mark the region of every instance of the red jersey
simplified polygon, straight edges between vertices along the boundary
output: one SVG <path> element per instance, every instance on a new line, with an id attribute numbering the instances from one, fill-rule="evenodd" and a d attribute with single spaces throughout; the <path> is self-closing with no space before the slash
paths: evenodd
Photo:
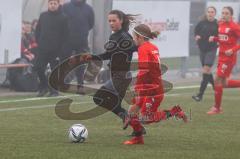
<path id="1" fill-rule="evenodd" d="M 138 48 L 138 69 L 139 69 L 137 77 L 137 81 L 135 87 L 135 91 L 141 94 L 142 93 L 144 92 L 144 96 L 149 95 L 149 96 L 154 95 L 152 96 L 159 95 L 159 94 L 163 95 L 163 89 L 162 80 L 161 76 L 159 51 L 157 47 L 151 43 L 150 42 L 146 42 Z"/>
<path id="2" fill-rule="evenodd" d="M 218 37 L 215 37 L 215 41 L 219 42 L 219 61 L 222 62 L 230 62 L 233 64 L 235 64 L 237 60 L 237 52 L 240 48 L 240 45 L 238 45 L 238 41 L 240 37 L 240 26 L 236 23 L 232 21 L 228 22 L 219 21 L 219 26 L 218 33 L 219 31 Z M 230 49 L 234 50 L 232 51 L 234 52 L 232 56 L 229 56 L 225 55 L 225 51 L 229 50 Z"/>

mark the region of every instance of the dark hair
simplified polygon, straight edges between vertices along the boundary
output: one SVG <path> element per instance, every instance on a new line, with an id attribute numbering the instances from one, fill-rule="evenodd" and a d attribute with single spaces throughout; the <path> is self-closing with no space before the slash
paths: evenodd
<path id="1" fill-rule="evenodd" d="M 142 36 L 146 39 L 144 40 L 147 40 L 157 38 L 160 33 L 161 32 L 156 31 L 152 32 L 149 26 L 148 26 L 144 24 L 141 24 L 139 25 L 134 28 L 134 31 L 137 35 Z"/>
<path id="2" fill-rule="evenodd" d="M 139 15 L 126 14 L 123 12 L 119 10 L 113 10 L 109 12 L 109 16 L 110 15 L 112 14 L 117 15 L 118 18 L 123 21 L 122 25 L 122 29 L 125 31 L 129 31 L 129 26 L 130 28 L 131 22 L 132 24 L 135 20 L 134 16 L 138 16 Z"/>
<path id="3" fill-rule="evenodd" d="M 229 10 L 229 11 L 231 14 L 232 16 L 234 13 L 233 8 L 230 6 L 226 6 L 222 8 L 225 9 Z"/>
<path id="4" fill-rule="evenodd" d="M 60 3 L 60 0 L 48 0 L 48 3 L 52 1 L 58 1 L 56 2 Z"/>
<path id="5" fill-rule="evenodd" d="M 207 20 L 207 16 L 206 13 L 208 11 L 209 8 L 210 10 L 210 8 L 214 10 L 216 14 L 217 12 L 217 11 L 215 7 L 213 6 L 209 6 L 206 8 L 206 12 L 204 13 L 205 14 L 201 16 L 200 19 L 201 20 Z"/>

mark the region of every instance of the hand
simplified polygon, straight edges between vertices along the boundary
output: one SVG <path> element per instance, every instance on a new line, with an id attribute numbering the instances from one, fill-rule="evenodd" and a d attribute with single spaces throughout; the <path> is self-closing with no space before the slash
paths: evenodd
<path id="1" fill-rule="evenodd" d="M 201 39 L 201 36 L 197 35 L 196 34 L 195 39 L 197 41 Z"/>
<path id="2" fill-rule="evenodd" d="M 225 53 L 227 56 L 231 56 L 233 54 L 233 50 L 232 49 L 228 49 L 230 50 L 225 51 Z"/>
<path id="3" fill-rule="evenodd" d="M 75 65 L 77 62 L 76 58 L 73 56 L 72 55 L 69 59 L 69 64 L 71 65 Z"/>
<path id="4" fill-rule="evenodd" d="M 88 61 L 92 60 L 92 55 L 88 53 L 84 54 L 80 56 L 80 61 Z"/>
<path id="5" fill-rule="evenodd" d="M 214 36 L 210 36 L 209 38 L 209 42 L 214 42 Z"/>
<path id="6" fill-rule="evenodd" d="M 29 61 L 31 61 L 35 58 L 34 54 L 30 53 L 31 54 L 27 54 L 26 56 Z"/>

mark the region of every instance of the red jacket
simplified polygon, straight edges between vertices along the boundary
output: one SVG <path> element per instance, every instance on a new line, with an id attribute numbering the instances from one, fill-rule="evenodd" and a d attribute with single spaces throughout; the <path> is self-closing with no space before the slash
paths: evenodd
<path id="1" fill-rule="evenodd" d="M 30 61 L 32 61 L 35 57 L 34 53 L 32 53 L 32 49 L 37 48 L 37 44 L 34 38 L 30 36 L 22 35 L 21 44 L 21 51 L 22 57 L 24 57 L 28 59 Z"/>
<path id="2" fill-rule="evenodd" d="M 146 42 L 138 48 L 138 67 L 139 71 L 137 77 L 137 81 L 135 85 L 135 90 L 136 92 L 141 94 L 144 96 L 149 96 L 162 94 L 163 96 L 163 87 L 161 75 L 160 64 L 159 50 L 156 46 L 149 42 Z"/>
<path id="3" fill-rule="evenodd" d="M 234 64 L 236 63 L 237 59 L 237 52 L 240 48 L 240 46 L 238 43 L 238 41 L 240 37 L 240 26 L 236 23 L 232 21 L 228 22 L 219 21 L 219 32 L 218 37 L 215 37 L 214 40 L 218 42 L 219 42 L 219 61 L 226 62 L 231 62 Z M 225 51 L 230 50 L 228 49 L 232 49 L 234 53 L 232 56 L 229 56 L 225 55 Z"/>

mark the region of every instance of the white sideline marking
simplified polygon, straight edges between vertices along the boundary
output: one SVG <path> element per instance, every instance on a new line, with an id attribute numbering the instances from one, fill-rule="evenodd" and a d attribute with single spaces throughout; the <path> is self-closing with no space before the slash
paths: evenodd
<path id="1" fill-rule="evenodd" d="M 8 108 L 0 109 L 0 112 L 4 112 L 15 111 L 19 110 L 34 109 L 38 109 L 47 108 L 51 108 L 56 106 L 56 104 L 51 104 L 53 105 L 46 105 L 34 106 L 26 107 L 12 108 Z M 92 102 L 82 102 L 80 103 L 74 103 L 71 105 L 84 104 L 88 104 Z"/>
<path id="2" fill-rule="evenodd" d="M 54 97 L 48 98 L 50 97 L 35 98 L 20 99 L 18 100 L 10 100 L 0 101 L 0 104 L 9 103 L 23 102 L 30 101 L 36 101 L 45 100 L 54 99 L 58 99 L 72 97 L 79 97 L 79 95 L 70 95 L 68 96 L 62 96 Z M 186 89 L 198 88 L 200 86 L 198 85 L 196 85 L 194 86 L 177 87 L 174 87 L 173 90 L 177 90 Z M 173 96 L 175 95 L 170 95 Z"/>
<path id="3" fill-rule="evenodd" d="M 177 87 L 173 87 L 173 90 L 177 90 L 186 89 L 199 88 L 201 86 L 199 85 L 195 85 L 191 86 L 185 86 L 179 87 L 181 86 Z"/>
<path id="4" fill-rule="evenodd" d="M 21 102 L 36 101 L 46 100 L 53 99 L 60 99 L 74 97 L 78 97 L 81 95 L 67 95 L 69 96 L 64 96 L 52 97 L 36 98 L 18 99 L 20 100 L 10 100 L 0 101 L 0 104 L 13 103 Z M 178 90 L 189 89 L 198 88 L 201 86 L 197 85 L 192 85 L 194 86 L 186 86 L 178 87 L 174 87 L 173 90 Z M 183 95 L 191 95 L 191 93 L 178 93 L 180 94 L 176 93 L 178 94 L 168 94 L 164 95 L 167 97 L 171 97 Z M 227 89 L 223 91 L 229 90 Z M 236 90 L 238 89 L 233 89 Z"/>
<path id="5" fill-rule="evenodd" d="M 79 97 L 79 95 L 67 95 L 69 96 L 65 96 L 51 97 L 43 97 L 39 98 L 41 97 L 35 98 L 30 98 L 15 100 L 10 100 L 0 101 L 0 104 L 9 103 L 23 102 L 30 101 L 46 100 L 53 99 L 59 99 L 73 97 Z"/>
<path id="6" fill-rule="evenodd" d="M 34 106 L 24 107 L 12 108 L 8 108 L 0 109 L 0 112 L 4 112 L 15 111 L 21 110 L 32 109 L 40 109 L 47 108 L 51 108 L 56 106 L 56 104 L 51 104 L 53 105 L 46 105 Z M 191 93 L 182 93 L 180 94 L 168 94 L 164 96 L 168 97 L 166 96 L 172 97 L 186 95 L 191 95 Z M 87 104 L 93 103 L 89 101 L 87 102 L 82 102 L 76 103 L 72 103 L 72 105 Z M 50 98 L 45 98 L 48 99 Z M 76 96 L 78 96 L 77 94 Z"/>

